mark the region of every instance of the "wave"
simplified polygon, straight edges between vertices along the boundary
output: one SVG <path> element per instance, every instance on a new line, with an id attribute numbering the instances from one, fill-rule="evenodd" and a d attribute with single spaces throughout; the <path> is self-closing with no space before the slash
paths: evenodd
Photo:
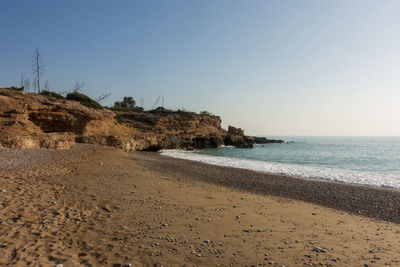
<path id="1" fill-rule="evenodd" d="M 400 177 L 392 175 L 381 174 L 348 170 L 304 165 L 279 163 L 245 159 L 215 156 L 199 154 L 192 151 L 174 150 L 162 150 L 160 154 L 174 158 L 185 159 L 215 165 L 251 170 L 264 173 L 277 174 L 307 178 L 349 183 L 380 187 L 400 189 Z"/>

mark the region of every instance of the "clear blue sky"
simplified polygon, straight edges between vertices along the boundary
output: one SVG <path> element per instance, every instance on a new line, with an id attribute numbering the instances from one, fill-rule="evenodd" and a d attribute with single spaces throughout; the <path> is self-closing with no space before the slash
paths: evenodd
<path id="1" fill-rule="evenodd" d="M 31 62 L 34 49 L 37 45 L 42 53 L 45 67 L 43 80 L 48 80 L 52 90 L 61 91 L 71 88 L 76 81 L 87 82 L 83 92 L 94 98 L 106 92 L 113 93 L 109 103 L 130 94 L 138 101 L 143 96 L 146 108 L 151 107 L 158 96 L 163 94 L 167 108 L 183 108 L 195 111 L 207 110 L 221 116 L 224 126 L 233 125 L 244 128 L 249 134 L 288 135 L 400 135 L 400 1 L 370 1 L 364 0 L 306 1 L 289 0 L 213 1 L 147 1 L 37 1 L 1 0 L 0 5 L 0 86 L 18 85 L 22 73 L 33 80 Z"/>

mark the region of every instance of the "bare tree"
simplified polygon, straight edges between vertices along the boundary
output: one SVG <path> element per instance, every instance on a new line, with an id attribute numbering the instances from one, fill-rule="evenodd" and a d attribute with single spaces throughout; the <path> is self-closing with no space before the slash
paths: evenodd
<path id="1" fill-rule="evenodd" d="M 28 93 L 30 89 L 30 80 L 29 79 L 25 79 L 24 82 L 24 88 Z"/>
<path id="2" fill-rule="evenodd" d="M 33 89 L 33 93 L 35 93 L 37 89 L 37 86 L 36 77 L 35 77 L 32 83 Z"/>
<path id="3" fill-rule="evenodd" d="M 162 96 L 163 95 L 159 95 L 156 100 L 154 104 L 152 109 L 154 109 L 160 100 Z"/>
<path id="4" fill-rule="evenodd" d="M 86 82 L 80 83 L 77 81 L 74 86 L 73 89 L 74 92 L 78 92 L 79 91 L 84 87 L 85 83 Z"/>
<path id="5" fill-rule="evenodd" d="M 32 65 L 33 72 L 35 76 L 35 81 L 34 79 L 35 84 L 34 88 L 37 88 L 38 93 L 40 93 L 40 76 L 42 75 L 44 68 L 42 57 L 40 52 L 38 48 L 36 48 L 34 52 L 33 58 Z"/>
<path id="6" fill-rule="evenodd" d="M 111 93 L 105 93 L 103 94 L 96 99 L 96 103 L 97 102 L 100 104 L 111 96 Z"/>
<path id="7" fill-rule="evenodd" d="M 24 87 L 24 77 L 23 73 L 21 74 L 20 87 Z"/>
<path id="8" fill-rule="evenodd" d="M 44 90 L 49 91 L 49 83 L 47 79 L 44 86 Z"/>

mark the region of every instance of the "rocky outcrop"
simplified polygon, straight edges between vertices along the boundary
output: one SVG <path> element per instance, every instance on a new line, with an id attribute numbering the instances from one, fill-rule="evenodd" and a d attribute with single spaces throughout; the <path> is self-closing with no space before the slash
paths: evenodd
<path id="1" fill-rule="evenodd" d="M 144 150 L 177 149 L 200 149 L 214 147 L 218 147 L 224 144 L 224 138 L 226 131 L 221 126 L 221 120 L 219 116 L 197 114 L 192 112 L 176 111 L 171 111 L 160 108 L 150 112 L 116 112 L 119 121 L 141 132 L 142 134 L 156 136 L 157 142 Z"/>
<path id="2" fill-rule="evenodd" d="M 269 139 L 268 139 L 264 137 L 253 137 L 254 139 L 254 143 L 257 144 L 264 144 L 277 143 L 281 143 L 285 142 L 283 140 Z"/>
<path id="3" fill-rule="evenodd" d="M 254 143 L 254 139 L 252 138 L 253 137 L 245 136 L 244 132 L 245 131 L 240 128 L 236 128 L 232 126 L 228 126 L 228 131 L 224 138 L 224 144 L 230 146 L 234 146 L 240 148 L 253 148 Z"/>
<path id="4" fill-rule="evenodd" d="M 105 109 L 94 109 L 83 106 L 78 102 L 5 89 L 0 89 L 0 147 L 27 148 L 36 148 L 40 147 L 61 149 L 70 148 L 77 142 L 113 146 L 129 151 L 142 150 L 179 149 L 199 149 L 217 147 L 224 145 L 230 145 L 243 148 L 252 148 L 254 143 L 263 142 L 263 139 L 247 136 L 242 129 L 229 126 L 228 131 L 222 129 L 220 117 L 205 113 L 199 114 L 183 111 L 173 111 L 160 108 L 152 111 L 140 112 L 116 112 Z"/>
<path id="5" fill-rule="evenodd" d="M 78 102 L 62 100 L 29 93 L 0 89 L 0 146 L 19 148 L 36 148 L 40 147 L 61 149 L 71 147 L 75 144 L 75 140 L 83 136 L 111 135 L 120 137 L 133 136 L 137 131 L 119 123 L 115 119 L 115 114 L 108 110 L 97 110 L 85 107 Z"/>
<path id="6" fill-rule="evenodd" d="M 263 144 L 278 143 L 282 143 L 285 141 L 281 140 L 268 139 L 264 137 L 246 136 L 241 128 L 236 128 L 232 126 L 228 126 L 228 131 L 224 139 L 224 141 L 225 145 L 229 145 L 234 146 L 240 148 L 253 148 L 254 144 Z"/>

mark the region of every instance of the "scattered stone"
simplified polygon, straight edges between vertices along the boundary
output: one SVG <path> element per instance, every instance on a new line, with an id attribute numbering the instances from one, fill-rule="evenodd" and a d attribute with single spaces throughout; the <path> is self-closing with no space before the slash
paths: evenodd
<path id="1" fill-rule="evenodd" d="M 318 247 L 314 247 L 313 250 L 314 252 L 318 252 L 319 254 L 319 252 L 326 253 L 327 251 L 328 250 Z"/>

